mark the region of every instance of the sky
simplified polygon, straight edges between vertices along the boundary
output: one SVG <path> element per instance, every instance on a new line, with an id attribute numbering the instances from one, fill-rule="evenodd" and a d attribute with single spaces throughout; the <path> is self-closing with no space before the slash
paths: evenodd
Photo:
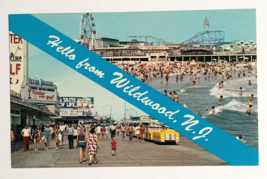
<path id="1" fill-rule="evenodd" d="M 225 41 L 234 41 L 239 40 L 248 41 L 252 40 L 256 43 L 256 9 L 248 9 L 246 10 L 222 10 L 210 11 L 177 11 L 155 12 L 138 12 L 116 13 L 92 13 L 95 20 L 97 34 L 97 38 L 108 37 L 118 39 L 123 41 L 132 39 L 127 36 L 140 35 L 148 35 L 164 39 L 169 42 L 178 43 L 188 39 L 198 32 L 205 31 L 203 26 L 206 16 L 210 24 L 209 30 L 221 29 L 225 30 Z M 93 113 L 97 112 L 100 115 L 110 115 L 110 107 L 106 105 L 112 105 L 112 118 L 118 121 L 124 117 L 125 109 L 125 101 L 121 99 L 92 81 L 81 75 L 29 43 L 28 53 L 29 77 L 33 78 L 36 76 L 41 79 L 54 82 L 59 84 L 58 89 L 60 96 L 87 97 L 94 97 L 95 107 L 92 111 Z M 80 31 L 81 13 L 75 14 L 37 14 L 33 15 L 71 38 L 76 39 L 80 37 Z M 148 115 L 127 103 L 126 106 L 127 112 L 126 117 Z"/>

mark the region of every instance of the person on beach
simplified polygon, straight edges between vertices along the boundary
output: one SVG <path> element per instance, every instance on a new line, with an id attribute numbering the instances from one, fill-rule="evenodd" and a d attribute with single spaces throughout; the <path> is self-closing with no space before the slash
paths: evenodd
<path id="1" fill-rule="evenodd" d="M 240 87 L 239 94 L 241 97 L 243 94 L 243 92 L 242 87 Z"/>
<path id="2" fill-rule="evenodd" d="M 252 94 L 249 98 L 249 104 L 252 104 L 253 102 L 254 95 Z"/>
<path id="3" fill-rule="evenodd" d="M 212 106 L 212 114 L 215 114 L 215 106 Z"/>
<path id="4" fill-rule="evenodd" d="M 132 141 L 134 129 L 132 125 L 130 124 L 128 128 L 129 136 L 129 142 L 131 142 Z"/>
<path id="5" fill-rule="evenodd" d="M 38 151 L 38 145 L 40 138 L 40 131 L 38 125 L 35 130 L 32 131 L 32 135 L 34 140 L 34 147 L 35 147 L 34 151 Z"/>
<path id="6" fill-rule="evenodd" d="M 167 96 L 167 90 L 164 90 L 164 95 Z"/>
<path id="7" fill-rule="evenodd" d="M 29 149 L 29 140 L 33 138 L 32 137 L 29 127 L 28 129 L 28 125 L 24 126 L 26 127 L 21 131 L 21 134 L 23 138 L 24 147 L 24 151 L 30 150 Z"/>
<path id="8" fill-rule="evenodd" d="M 126 140 L 123 138 L 125 138 L 126 128 L 124 124 L 121 124 L 121 129 L 122 137 L 122 141 Z"/>
<path id="9" fill-rule="evenodd" d="M 178 101 L 178 95 L 175 90 L 173 93 L 173 99 L 174 101 Z"/>
<path id="10" fill-rule="evenodd" d="M 168 96 L 171 100 L 173 98 L 172 93 L 171 91 Z"/>
<path id="11" fill-rule="evenodd" d="M 251 115 L 251 111 L 252 105 L 249 105 L 248 109 L 247 107 L 246 115 L 249 116 Z"/>
<path id="12" fill-rule="evenodd" d="M 78 147 L 79 149 L 80 163 L 85 162 L 86 162 L 85 155 L 86 142 L 87 140 L 85 132 L 84 134 L 84 130 L 82 127 L 77 137 Z"/>
<path id="13" fill-rule="evenodd" d="M 224 88 L 224 85 L 222 80 L 221 83 L 221 88 Z"/>
<path id="14" fill-rule="evenodd" d="M 242 135 L 239 135 L 237 138 L 237 139 L 246 144 L 248 144 L 246 140 L 243 139 Z"/>
<path id="15" fill-rule="evenodd" d="M 98 163 L 96 159 L 97 150 L 99 149 L 100 151 L 100 144 L 98 139 L 95 133 L 95 128 L 92 128 L 90 131 L 90 133 L 87 139 L 87 146 L 89 158 L 89 165 L 93 164 L 92 163 L 92 159 L 94 156 L 94 163 L 96 164 Z"/>
<path id="16" fill-rule="evenodd" d="M 115 138 L 113 138 L 111 144 L 112 156 L 116 155 L 116 151 L 117 141 L 116 143 Z"/>
<path id="17" fill-rule="evenodd" d="M 219 105 L 222 105 L 223 96 L 221 95 L 219 99 L 219 103 L 218 101 Z"/>
<path id="18" fill-rule="evenodd" d="M 46 148 L 44 149 L 48 150 L 49 148 L 49 141 L 51 133 L 50 128 L 49 130 L 49 125 L 47 124 L 45 129 L 44 132 L 45 140 L 45 144 Z"/>

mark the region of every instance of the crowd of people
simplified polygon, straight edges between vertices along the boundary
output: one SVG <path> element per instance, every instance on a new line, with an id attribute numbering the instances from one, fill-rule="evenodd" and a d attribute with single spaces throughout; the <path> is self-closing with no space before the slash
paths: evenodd
<path id="1" fill-rule="evenodd" d="M 167 85 L 171 76 L 175 76 L 177 83 L 178 80 L 185 81 L 185 76 L 188 75 L 190 76 L 189 80 L 192 82 L 192 86 L 196 86 L 204 74 L 204 80 L 208 81 L 211 87 L 211 81 L 218 81 L 218 88 L 223 90 L 224 86 L 224 80 L 228 85 L 233 74 L 237 73 L 238 78 L 249 76 L 247 77 L 252 77 L 252 68 L 251 64 L 242 62 L 229 62 L 225 60 L 221 60 L 217 62 L 206 63 L 201 63 L 193 61 L 181 62 L 171 62 L 167 61 L 159 62 L 153 62 L 143 63 L 139 62 L 131 63 L 116 63 L 116 65 L 132 75 L 147 83 L 153 81 L 153 78 L 161 78 L 163 81 L 164 77 Z M 179 103 L 179 97 L 176 91 L 167 92 L 167 90 L 164 90 L 164 94 L 173 100 Z M 249 99 L 249 105 L 246 111 L 246 115 L 250 116 L 251 112 L 253 97 L 253 93 Z M 211 107 L 211 112 L 209 109 L 205 109 L 207 114 L 216 114 L 215 105 Z M 218 103 L 221 107 L 223 100 L 223 95 L 220 95 Z M 247 70 L 238 67 L 238 64 L 241 64 L 247 68 Z M 242 87 L 240 87 L 239 95 L 242 96 L 243 92 Z M 252 85 L 250 79 L 247 85 Z M 184 102 L 183 107 L 188 107 Z M 255 77 L 257 77 L 257 72 L 255 72 Z M 200 110 L 198 114 L 202 116 Z"/>
<path id="2" fill-rule="evenodd" d="M 56 150 L 60 149 L 64 142 L 64 138 L 68 138 L 68 145 L 69 149 L 80 149 L 80 158 L 79 163 L 86 162 L 85 151 L 88 150 L 89 160 L 89 165 L 93 164 L 92 163 L 92 159 L 94 158 L 94 163 L 97 164 L 96 155 L 98 150 L 100 150 L 100 141 L 106 141 L 111 137 L 111 144 L 112 156 L 116 155 L 116 149 L 117 145 L 116 138 L 118 139 L 121 134 L 121 141 L 125 141 L 126 133 L 129 137 L 129 142 L 133 142 L 133 135 L 135 130 L 136 138 L 136 142 L 144 142 L 145 136 L 145 126 L 141 124 L 136 126 L 124 124 L 123 123 L 119 124 L 99 125 L 101 124 L 82 124 L 84 123 L 76 124 L 72 124 L 64 125 L 61 123 L 58 125 L 41 125 L 30 128 L 27 124 L 21 132 L 21 136 L 23 137 L 24 151 L 29 151 L 29 140 L 34 140 L 34 151 L 38 151 L 38 144 L 43 141 L 45 145 L 45 150 L 49 150 L 49 144 L 51 139 L 55 139 L 56 146 Z M 11 129 L 11 142 L 14 141 L 14 135 Z"/>

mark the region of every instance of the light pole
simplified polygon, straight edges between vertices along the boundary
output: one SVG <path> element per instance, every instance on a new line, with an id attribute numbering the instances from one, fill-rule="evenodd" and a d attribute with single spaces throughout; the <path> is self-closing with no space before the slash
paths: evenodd
<path id="1" fill-rule="evenodd" d="M 110 107 L 110 117 L 112 121 L 112 105 L 105 105 Z"/>

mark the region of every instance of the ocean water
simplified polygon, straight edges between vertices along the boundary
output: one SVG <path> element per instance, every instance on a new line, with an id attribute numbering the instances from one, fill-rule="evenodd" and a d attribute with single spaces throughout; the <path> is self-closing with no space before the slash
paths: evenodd
<path id="1" fill-rule="evenodd" d="M 257 95 L 257 80 L 254 73 L 251 77 L 247 77 L 247 70 L 243 69 L 246 71 L 246 77 L 243 77 L 243 73 L 239 79 L 237 73 L 232 72 L 232 77 L 228 82 L 226 79 L 222 80 L 218 74 L 216 79 L 212 74 L 210 80 L 205 80 L 204 76 L 202 73 L 201 78 L 196 87 L 193 87 L 189 74 L 185 76 L 185 80 L 180 79 L 177 81 L 175 76 L 171 76 L 167 84 L 165 78 L 161 79 L 160 77 L 147 82 L 146 83 L 163 93 L 165 89 L 169 92 L 177 91 L 179 98 L 179 103 L 182 104 L 186 103 L 187 107 L 197 114 L 199 110 L 205 119 L 227 132 L 235 137 L 241 134 L 248 143 L 248 145 L 258 150 L 258 118 Z M 252 106 L 251 116 L 246 116 L 246 110 L 249 106 L 248 101 L 251 94 L 254 94 L 254 100 Z M 206 114 L 206 109 L 211 110 L 211 106 L 215 106 L 216 114 Z M 224 81 L 224 88 L 219 90 L 217 85 L 220 81 Z M 223 101 L 221 106 L 219 106 L 218 102 L 220 95 L 223 95 Z M 241 86 L 243 89 L 243 96 L 239 96 L 239 90 Z M 248 80 L 251 80 L 252 86 L 248 85 Z"/>

